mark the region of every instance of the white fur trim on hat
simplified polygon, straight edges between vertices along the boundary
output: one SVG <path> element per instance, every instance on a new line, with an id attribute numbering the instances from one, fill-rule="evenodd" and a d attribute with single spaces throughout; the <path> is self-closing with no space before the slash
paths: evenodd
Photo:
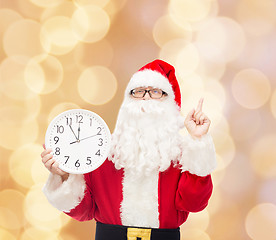
<path id="1" fill-rule="evenodd" d="M 43 191 L 48 200 L 53 206 L 59 210 L 64 212 L 68 212 L 78 206 L 84 196 L 86 186 L 85 181 L 83 175 L 70 174 L 66 181 L 62 182 L 61 176 L 50 173 L 49 177 L 44 187 L 43 186 Z"/>
<path id="2" fill-rule="evenodd" d="M 206 176 L 212 173 L 215 169 L 217 165 L 216 160 L 216 156 L 215 149 L 212 138 L 210 134 L 206 134 L 199 139 L 193 139 L 190 135 L 186 136 L 182 146 L 183 150 L 182 158 L 179 162 L 182 166 L 182 172 L 187 171 L 193 174 L 200 176 Z"/>
<path id="3" fill-rule="evenodd" d="M 133 89 L 140 87 L 146 87 L 150 86 L 152 87 L 161 89 L 167 93 L 169 98 L 175 99 L 174 98 L 174 93 L 171 85 L 168 79 L 160 73 L 158 71 L 154 71 L 149 69 L 145 69 L 135 73 L 130 80 L 130 81 L 126 89 L 125 96 L 129 95 L 130 91 Z"/>

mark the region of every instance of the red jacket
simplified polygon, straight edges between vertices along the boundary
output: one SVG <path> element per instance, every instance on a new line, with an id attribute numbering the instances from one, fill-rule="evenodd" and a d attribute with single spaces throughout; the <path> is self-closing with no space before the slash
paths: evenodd
<path id="1" fill-rule="evenodd" d="M 187 219 L 189 212 L 197 212 L 203 210 L 207 205 L 213 189 L 210 173 L 215 169 L 216 165 L 214 145 L 211 136 L 207 135 L 200 140 L 189 139 L 182 157 L 179 161 L 180 165 L 176 167 L 172 165 L 164 172 L 153 171 L 150 175 L 135 178 L 135 173 L 125 169 L 117 170 L 112 161 L 107 160 L 96 170 L 90 173 L 83 175 L 70 174 L 68 179 L 64 183 L 59 175 L 50 174 L 48 180 L 43 189 L 44 192 L 50 203 L 59 210 L 63 211 L 75 219 L 82 221 L 94 219 L 103 223 L 130 226 L 160 228 L 177 228 Z"/>
<path id="2" fill-rule="evenodd" d="M 158 186 L 158 196 L 159 228 L 177 228 L 187 219 L 189 212 L 197 212 L 203 210 L 207 205 L 212 192 L 212 183 L 211 176 L 202 177 L 186 172 L 181 173 L 181 170 L 172 166 L 164 172 L 159 173 Z M 94 171 L 85 175 L 86 188 L 84 197 L 78 206 L 72 210 L 67 214 L 77 220 L 82 221 L 90 220 L 94 218 L 97 221 L 108 224 L 122 225 L 121 214 L 120 209 L 123 198 L 122 187 L 124 174 L 124 170 L 116 170 L 113 163 L 107 159 L 101 167 Z"/>

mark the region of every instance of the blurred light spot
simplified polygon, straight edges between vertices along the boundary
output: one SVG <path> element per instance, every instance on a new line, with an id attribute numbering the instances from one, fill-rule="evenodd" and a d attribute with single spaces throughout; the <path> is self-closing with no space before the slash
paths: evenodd
<path id="1" fill-rule="evenodd" d="M 115 1 L 109 1 L 109 2 L 105 7 L 106 12 L 111 16 L 111 18 L 116 16 L 116 12 L 117 14 L 122 8 L 123 10 L 123 8 L 127 2 L 127 0 L 117 0 Z"/>
<path id="2" fill-rule="evenodd" d="M 226 64 L 223 62 L 213 62 L 200 57 L 200 62 L 198 67 L 197 72 L 201 75 L 212 78 L 218 80 L 220 80 L 224 74 L 226 69 Z"/>
<path id="3" fill-rule="evenodd" d="M 272 94 L 270 106 L 272 114 L 273 114 L 274 118 L 276 118 L 276 90 L 274 90 L 273 94 Z"/>
<path id="4" fill-rule="evenodd" d="M 74 50 L 74 57 L 76 64 L 83 68 L 84 67 L 89 67 L 94 65 L 98 65 L 109 66 L 112 61 L 114 55 L 114 51 L 110 43 L 104 39 L 94 44 L 80 43 Z"/>
<path id="5" fill-rule="evenodd" d="M 92 5 L 90 4 L 96 5 L 102 8 L 106 6 L 109 2 L 111 0 L 73 0 L 74 3 L 78 6 L 83 6 Z"/>
<path id="6" fill-rule="evenodd" d="M 210 219 L 209 214 L 207 210 L 204 211 L 196 213 L 193 213 L 189 215 L 189 219 L 186 223 L 181 226 L 181 231 L 185 232 L 186 230 L 193 229 L 199 229 L 203 231 L 206 231 L 208 227 Z"/>
<path id="7" fill-rule="evenodd" d="M 27 188 L 31 187 L 34 183 L 34 181 L 32 177 L 32 168 L 33 164 L 37 161 L 41 162 L 41 160 L 40 155 L 43 150 L 42 146 L 38 144 L 30 144 L 22 146 L 13 152 L 10 158 L 9 165 L 9 169 L 11 177 L 20 185 Z M 22 161 L 22 156 L 24 156 L 24 161 Z"/>
<path id="8" fill-rule="evenodd" d="M 81 75 L 78 81 L 78 87 L 79 95 L 87 102 L 91 104 L 97 105 L 101 105 L 106 103 L 112 99 L 115 94 L 117 90 L 117 81 L 113 73 L 107 68 L 100 66 L 95 66 L 86 69 Z"/>
<path id="9" fill-rule="evenodd" d="M 230 236 L 229 240 L 230 239 L 246 239 L 243 235 L 243 230 L 244 230 L 243 226 L 244 222 L 244 216 L 241 209 L 240 205 L 234 200 L 230 198 L 228 198 L 228 196 L 222 192 L 221 200 L 221 204 L 219 209 L 216 214 L 212 220 L 212 223 L 209 224 L 216 227 L 213 230 L 215 235 L 214 240 L 220 240 L 225 239 L 225 236 Z M 232 238 L 233 234 L 232 231 L 229 232 L 229 228 L 234 230 L 238 232 L 233 235 L 237 237 Z"/>
<path id="10" fill-rule="evenodd" d="M 52 8 L 57 6 L 64 2 L 66 0 L 46 0 L 48 1 L 42 0 L 31 0 L 29 1 L 36 5 L 43 8 Z"/>
<path id="11" fill-rule="evenodd" d="M 62 236 L 63 237 L 59 236 L 58 240 L 79 240 L 80 237 L 78 236 L 73 235 L 69 233 L 65 234 L 67 233 L 64 234 L 64 232 L 62 232 Z M 91 236 L 90 234 L 89 236 Z"/>
<path id="12" fill-rule="evenodd" d="M 16 213 L 15 213 L 9 209 L 5 208 L 4 208 L 0 206 L 0 226 L 6 229 L 16 230 L 21 228 L 22 223 L 19 223 L 18 217 L 16 215 Z"/>
<path id="13" fill-rule="evenodd" d="M 192 74 L 196 69 L 199 63 L 199 56 L 197 48 L 192 44 L 187 44 L 184 48 L 180 49 L 179 53 L 176 60 L 176 64 L 175 68 L 178 69 L 177 72 L 179 76 L 184 77 L 187 75 Z"/>
<path id="14" fill-rule="evenodd" d="M 276 193 L 275 189 L 276 183 L 276 179 L 270 179 L 264 182 L 263 183 L 259 192 L 258 191 L 258 196 L 259 202 L 268 202 L 273 203 L 276 207 Z"/>
<path id="15" fill-rule="evenodd" d="M 41 160 L 40 155 L 42 151 L 43 151 L 41 147 L 39 149 L 39 146 L 35 146 L 38 147 L 37 153 L 39 153 L 39 155 L 35 157 L 37 158 L 32 162 L 31 166 L 30 164 L 30 169 L 32 180 L 37 184 L 42 183 L 40 184 L 45 184 L 49 175 L 49 172 L 45 167 Z M 32 150 L 34 150 L 33 148 Z"/>
<path id="16" fill-rule="evenodd" d="M 233 20 L 229 18 L 223 17 L 217 17 L 203 23 L 200 27 L 197 35 L 196 42 L 197 47 L 198 46 L 199 50 L 203 57 L 213 62 L 228 62 L 233 60 L 237 58 L 241 53 L 245 45 L 245 36 L 243 31 L 239 24 Z"/>
<path id="17" fill-rule="evenodd" d="M 187 240 L 211 240 L 207 233 L 199 229 L 186 229 L 182 230 L 182 226 L 180 229 L 182 237 L 183 235 L 184 237 L 184 239 Z"/>
<path id="18" fill-rule="evenodd" d="M 56 116 L 65 111 L 73 109 L 78 109 L 82 108 L 78 105 L 74 103 L 66 102 L 62 102 L 64 103 L 60 103 L 53 108 L 49 114 L 48 119 L 48 123 L 50 123 Z"/>
<path id="19" fill-rule="evenodd" d="M 208 210 L 210 217 L 211 215 L 210 220 L 212 226 L 212 222 L 214 214 L 220 211 L 221 206 L 222 208 L 223 203 L 223 199 L 222 194 L 217 187 L 217 183 L 214 180 L 216 179 L 212 179 L 214 184 L 214 190 L 210 199 L 207 207 L 206 210 Z"/>
<path id="20" fill-rule="evenodd" d="M 227 194 L 228 198 L 230 198 L 234 200 L 232 201 L 237 201 L 239 199 L 243 199 L 245 195 L 250 194 L 251 190 L 251 189 L 255 187 L 255 174 L 251 167 L 250 168 L 250 164 L 248 160 L 248 156 L 242 155 L 244 154 L 237 153 L 234 160 L 228 166 L 223 179 L 220 185 L 220 189 L 223 190 L 223 194 Z"/>
<path id="21" fill-rule="evenodd" d="M 275 12 L 276 5 L 275 1 L 269 1 L 247 0 L 243 0 L 238 2 L 237 9 L 237 17 L 239 21 L 247 32 L 253 35 L 263 35 L 275 30 L 276 17 Z"/>
<path id="22" fill-rule="evenodd" d="M 27 123 L 34 120 L 38 115 L 41 109 L 41 102 L 39 97 L 37 95 L 33 98 L 22 101 L 18 101 L 7 97 L 3 95 L 1 96 L 0 94 L 0 125 L 3 124 L 18 124 Z"/>
<path id="23" fill-rule="evenodd" d="M 69 222 L 70 218 L 63 213 L 52 207 L 49 203 L 41 190 L 44 184 L 38 184 L 31 187 L 25 198 L 24 209 L 25 217 L 30 224 L 35 227 L 42 230 L 58 230 Z"/>
<path id="24" fill-rule="evenodd" d="M 261 117 L 259 112 L 257 111 L 248 110 L 243 108 L 235 108 L 233 110 L 228 118 L 231 123 L 232 129 L 231 131 L 233 136 L 236 141 L 240 142 L 244 141 L 251 140 L 261 127 Z M 250 124 L 250 127 L 247 126 Z"/>
<path id="25" fill-rule="evenodd" d="M 215 170 L 216 172 L 219 171 L 223 170 L 225 168 L 224 165 L 223 161 L 220 155 L 218 154 L 216 154 L 216 158 L 217 166 Z"/>
<path id="26" fill-rule="evenodd" d="M 33 60 L 29 60 L 26 66 L 26 68 L 24 74 L 25 82 L 29 89 L 36 93 L 40 93 L 44 87 L 45 81 L 45 76 L 43 70 L 37 61 Z"/>
<path id="27" fill-rule="evenodd" d="M 27 19 L 23 19 L 15 22 L 7 29 L 4 35 L 3 40 L 3 47 L 5 51 L 8 56 L 18 55 L 22 55 L 30 57 L 37 55 L 42 54 L 44 51 L 40 42 L 39 37 L 41 28 L 40 24 L 32 20 Z"/>
<path id="28" fill-rule="evenodd" d="M 0 239 L 7 240 L 16 240 L 16 237 L 6 230 L 1 228 L 0 229 Z"/>
<path id="29" fill-rule="evenodd" d="M 181 25 L 182 21 L 192 21 L 192 22 L 196 21 L 200 21 L 204 19 L 208 14 L 210 10 L 212 1 L 210 0 L 171 0 L 169 4 L 169 11 L 172 17 L 173 18 Z"/>
<path id="30" fill-rule="evenodd" d="M 223 158 L 218 154 L 216 154 L 217 168 L 215 170 L 212 174 L 212 178 L 214 187 L 216 187 L 220 186 L 220 185 L 224 178 L 225 174 L 227 170 L 225 167 L 225 164 Z"/>
<path id="31" fill-rule="evenodd" d="M 225 90 L 223 86 L 220 82 L 216 81 L 216 79 L 207 77 L 204 77 L 204 87 L 205 91 L 211 94 L 214 94 L 212 95 L 217 97 L 220 101 L 222 106 L 220 109 L 222 109 L 225 104 L 226 100 L 226 95 Z"/>
<path id="32" fill-rule="evenodd" d="M 72 1 L 63 1 L 62 3 L 55 7 L 51 8 L 45 8 L 41 15 L 40 16 L 40 22 L 44 22 L 49 19 L 56 16 L 63 16 L 71 18 L 71 17 L 74 12 L 76 8 L 76 7 Z"/>
<path id="33" fill-rule="evenodd" d="M 21 233 L 20 240 L 35 240 L 39 239 L 44 240 L 60 240 L 62 239 L 58 236 L 59 234 L 59 232 L 54 230 L 51 231 L 47 230 L 43 230 L 39 228 L 31 227 L 30 227 L 26 229 L 25 230 L 22 234 Z"/>
<path id="34" fill-rule="evenodd" d="M 276 237 L 276 206 L 272 204 L 268 203 L 264 203 L 262 204 L 256 205 L 255 207 L 250 210 L 246 218 L 246 224 L 245 222 L 246 230 L 247 232 L 250 237 L 255 240 L 264 240 L 262 239 L 270 240 L 274 240 Z"/>
<path id="35" fill-rule="evenodd" d="M 38 124 L 36 120 L 31 120 L 25 123 L 5 122 L 1 122 L 0 127 L 0 131 L 1 135 L 0 140 L 0 146 L 11 150 L 17 149 L 23 145 L 30 143 L 32 143 L 37 139 L 39 130 Z M 20 156 L 21 163 L 22 162 L 22 156 Z M 25 170 L 26 169 L 26 165 L 24 165 Z M 22 181 L 22 179 L 18 181 Z"/>
<path id="36" fill-rule="evenodd" d="M 56 16 L 49 19 L 45 22 L 44 23 L 41 30 L 40 39 L 44 49 L 48 52 L 55 55 L 61 55 L 69 53 L 76 45 L 78 42 L 72 30 L 71 26 L 71 22 L 70 18 L 62 16 Z"/>
<path id="37" fill-rule="evenodd" d="M 22 16 L 17 12 L 11 9 L 7 9 L 4 8 L 0 9 L 0 35 L 2 39 L 3 34 L 10 25 L 15 22 L 22 19 Z"/>
<path id="38" fill-rule="evenodd" d="M 215 124 L 212 122 L 210 126 L 210 130 L 209 130 L 213 138 L 217 139 L 221 141 L 227 140 L 226 139 L 227 137 L 230 133 L 230 128 L 228 120 L 224 115 L 221 115 L 220 120 Z M 209 114 L 207 113 L 206 113 L 207 115 Z"/>
<path id="39" fill-rule="evenodd" d="M 230 135 L 226 135 L 224 139 L 214 139 L 214 143 L 216 147 L 216 152 L 220 155 L 222 162 L 221 160 L 220 168 L 226 168 L 232 161 L 235 155 L 236 151 L 235 143 Z"/>
<path id="40" fill-rule="evenodd" d="M 96 42 L 104 38 L 108 31 L 110 26 L 110 22 L 109 17 L 106 12 L 102 9 L 98 7 L 93 5 L 88 5 L 90 6 L 87 6 L 76 9 L 72 17 L 72 22 L 71 22 L 73 30 L 76 35 L 77 38 L 81 41 L 92 43 L 92 42 Z"/>
<path id="41" fill-rule="evenodd" d="M 247 37 L 251 40 L 247 42 L 247 43 L 244 49 L 244 50 L 240 56 L 236 61 L 236 64 L 240 66 L 240 67 L 244 66 L 254 68 L 260 70 L 268 76 L 273 81 L 272 79 L 275 78 L 275 69 L 274 62 L 276 62 L 276 31 L 273 31 L 272 33 L 267 36 L 257 37 Z"/>
<path id="42" fill-rule="evenodd" d="M 23 207 L 24 195 L 20 192 L 16 190 L 10 189 L 6 189 L 0 192 L 0 226 L 5 228 L 8 229 L 19 229 L 25 225 L 25 221 L 23 211 Z M 1 238 L 1 233 L 0 235 L 0 239 L 4 239 L 6 238 Z"/>
<path id="43" fill-rule="evenodd" d="M 184 99 L 182 100 L 186 101 L 188 97 L 193 96 L 195 91 L 192 91 L 192 94 L 191 91 L 196 89 L 201 95 L 204 91 L 204 84 L 203 80 L 199 75 L 195 74 L 191 74 L 191 75 L 184 78 L 182 78 L 180 77 L 178 81 L 180 82 L 181 93 L 182 93 Z"/>
<path id="44" fill-rule="evenodd" d="M 250 156 L 252 165 L 256 173 L 261 176 L 267 178 L 271 178 L 276 177 L 276 150 L 275 146 L 276 140 L 276 135 L 267 135 L 260 138 L 254 143 L 252 145 Z"/>
<path id="45" fill-rule="evenodd" d="M 160 17 L 156 22 L 153 29 L 153 33 L 154 41 L 159 45 L 157 46 L 161 47 L 168 42 L 174 39 L 178 38 L 182 38 L 189 42 L 192 40 L 192 36 L 193 32 L 191 27 L 189 23 L 187 21 L 185 26 L 183 27 L 180 26 L 175 24 L 169 15 L 165 15 L 165 16 Z"/>
<path id="46" fill-rule="evenodd" d="M 239 104 L 246 108 L 251 109 L 255 109 L 260 107 L 266 103 L 270 96 L 271 89 L 269 80 L 261 71 L 254 69 L 246 69 L 241 71 L 237 74 L 233 80 L 232 85 L 232 92 L 235 99 Z"/>
<path id="47" fill-rule="evenodd" d="M 17 10 L 26 18 L 37 20 L 38 20 L 43 10 L 43 8 L 38 6 L 34 4 L 30 1 L 22 0 L 16 0 L 16 5 L 17 5 L 15 9 L 19 9 Z"/>
<path id="48" fill-rule="evenodd" d="M 7 58 L 1 63 L 0 68 L 0 91 L 1 91 L 7 96 L 13 99 L 18 100 L 25 100 L 34 98 L 37 95 L 30 90 L 29 90 L 25 83 L 24 78 L 25 69 L 29 59 L 25 57 L 18 56 L 15 56 Z"/>
<path id="49" fill-rule="evenodd" d="M 63 69 L 62 65 L 58 59 L 52 56 L 48 55 L 44 57 L 39 56 L 34 58 L 29 61 L 26 67 L 25 72 L 25 80 L 26 84 L 30 89 L 36 93 L 41 94 L 48 94 L 54 91 L 59 87 L 62 82 L 63 78 Z"/>
<path id="50" fill-rule="evenodd" d="M 177 58 L 180 50 L 186 46 L 187 45 L 187 41 L 184 39 L 176 39 L 172 40 L 163 45 L 161 49 L 159 54 L 159 58 L 165 61 L 166 61 L 174 66 L 176 65 Z"/>

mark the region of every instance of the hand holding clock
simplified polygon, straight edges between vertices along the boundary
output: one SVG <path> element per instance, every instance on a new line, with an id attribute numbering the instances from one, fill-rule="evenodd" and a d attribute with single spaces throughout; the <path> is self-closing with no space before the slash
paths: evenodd
<path id="1" fill-rule="evenodd" d="M 52 150 L 51 149 L 47 149 L 45 148 L 45 144 L 43 144 L 44 151 L 41 154 L 42 161 L 44 165 L 52 174 L 56 174 L 60 176 L 61 176 L 62 180 L 63 181 L 67 180 L 69 176 L 69 173 L 67 173 L 60 169 L 59 166 L 58 162 L 57 162 L 53 159 L 53 155 L 51 153 Z"/>

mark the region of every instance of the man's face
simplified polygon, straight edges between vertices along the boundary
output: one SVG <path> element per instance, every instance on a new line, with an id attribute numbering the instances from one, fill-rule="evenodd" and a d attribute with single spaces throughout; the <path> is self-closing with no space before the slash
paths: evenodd
<path id="1" fill-rule="evenodd" d="M 167 97 L 167 93 L 162 90 L 163 89 L 156 88 L 149 86 L 147 87 L 141 87 L 133 89 L 130 94 L 132 99 L 139 100 L 152 100 L 161 101 L 165 98 Z"/>

